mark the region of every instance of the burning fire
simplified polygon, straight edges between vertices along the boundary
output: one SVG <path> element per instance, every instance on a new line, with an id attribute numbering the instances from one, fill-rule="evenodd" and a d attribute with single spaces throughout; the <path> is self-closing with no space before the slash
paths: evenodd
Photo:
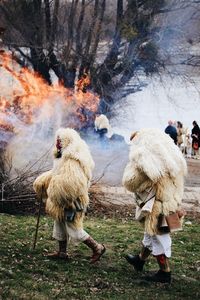
<path id="1" fill-rule="evenodd" d="M 84 73 L 82 77 L 76 82 L 77 90 L 80 91 L 85 92 L 87 91 L 87 87 L 90 85 L 91 81 L 89 75 L 86 73 Z"/>
<path id="2" fill-rule="evenodd" d="M 8 92 L 8 87 L 0 80 L 0 87 L 2 94 L 0 97 L 0 130 L 2 129 L 14 132 L 16 130 L 15 125 L 12 121 L 13 118 L 26 125 L 34 123 L 37 118 L 39 110 L 47 104 L 53 108 L 47 112 L 51 115 L 47 117 L 52 117 L 54 113 L 54 107 L 58 101 L 61 102 L 66 112 L 66 117 L 63 126 L 70 126 L 79 129 L 92 118 L 97 110 L 99 102 L 99 97 L 93 93 L 87 90 L 87 88 L 90 83 L 90 79 L 89 75 L 84 74 L 83 78 L 82 78 L 77 81 L 75 90 L 67 89 L 62 84 L 49 85 L 43 80 L 39 74 L 26 68 L 22 68 L 14 61 L 12 59 L 11 55 L 5 52 L 0 52 L 0 72 L 2 70 L 7 73 L 12 80 L 12 88 Z"/>

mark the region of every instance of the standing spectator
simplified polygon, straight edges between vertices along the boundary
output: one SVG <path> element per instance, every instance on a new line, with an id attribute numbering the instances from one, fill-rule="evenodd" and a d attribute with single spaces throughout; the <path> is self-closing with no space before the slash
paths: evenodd
<path id="1" fill-rule="evenodd" d="M 183 154 L 187 157 L 191 157 L 191 141 L 189 128 L 185 127 L 184 129 L 183 127 Z"/>
<path id="2" fill-rule="evenodd" d="M 170 135 L 170 136 L 174 141 L 175 144 L 177 144 L 177 131 L 175 127 L 173 125 L 173 121 L 169 120 L 171 121 L 168 121 L 168 125 L 165 130 L 165 133 L 169 135 Z"/>
<path id="3" fill-rule="evenodd" d="M 191 136 L 192 138 L 192 143 L 193 155 L 197 155 L 199 150 L 200 144 L 200 129 L 196 121 L 193 121 L 193 127 Z"/>
<path id="4" fill-rule="evenodd" d="M 184 134 L 183 124 L 179 121 L 177 121 L 177 144 L 179 148 L 180 148 L 183 142 L 183 132 Z"/>

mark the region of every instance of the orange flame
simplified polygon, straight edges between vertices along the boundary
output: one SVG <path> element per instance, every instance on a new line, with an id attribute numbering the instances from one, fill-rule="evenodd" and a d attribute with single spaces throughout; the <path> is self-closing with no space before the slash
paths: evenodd
<path id="1" fill-rule="evenodd" d="M 74 128 L 82 127 L 77 123 L 82 122 L 88 122 L 88 112 L 89 112 L 94 114 L 97 110 L 99 102 L 99 97 L 85 88 L 90 84 L 90 80 L 89 76 L 85 76 L 77 81 L 75 91 L 65 88 L 62 84 L 48 85 L 39 74 L 24 67 L 22 68 L 14 61 L 12 59 L 11 55 L 5 52 L 0 52 L 0 68 L 9 73 L 13 81 L 13 85 L 10 94 L 6 92 L 6 95 L 0 97 L 0 114 L 6 115 L 15 114 L 24 124 L 30 124 L 33 122 L 38 109 L 42 107 L 46 103 L 55 104 L 57 100 L 61 101 L 66 109 L 70 108 L 70 113 L 74 116 L 73 120 L 74 124 L 71 124 Z M 70 124 L 70 120 L 66 120 L 66 126 Z M 53 108 L 52 113 L 53 115 Z"/>
<path id="2" fill-rule="evenodd" d="M 91 82 L 89 74 L 85 73 L 84 73 L 82 77 L 78 80 L 77 80 L 76 84 L 78 92 L 79 91 L 86 92 L 87 87 L 89 86 Z"/>

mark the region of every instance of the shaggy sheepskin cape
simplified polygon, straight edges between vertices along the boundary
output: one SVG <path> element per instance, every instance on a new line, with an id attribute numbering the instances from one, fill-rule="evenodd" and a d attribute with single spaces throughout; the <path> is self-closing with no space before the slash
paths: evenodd
<path id="1" fill-rule="evenodd" d="M 122 182 L 126 189 L 135 193 L 142 193 L 152 187 L 154 187 L 156 192 L 156 199 L 154 203 L 152 211 L 145 219 L 144 223 L 145 231 L 151 235 L 158 234 L 157 230 L 158 216 L 163 213 L 166 217 L 171 212 L 175 212 L 180 206 L 182 200 L 184 188 L 184 177 L 187 173 L 187 167 L 186 162 L 181 152 L 170 137 L 166 134 L 157 129 L 143 129 L 136 134 L 132 141 L 129 157 L 129 162 L 124 171 Z"/>
<path id="2" fill-rule="evenodd" d="M 92 171 L 94 167 L 94 162 L 87 145 L 75 130 L 68 128 L 67 129 L 61 128 L 56 132 L 55 143 L 53 169 L 40 175 L 35 181 L 33 185 L 35 192 L 40 195 L 43 193 L 43 197 L 46 199 L 46 211 L 56 220 L 62 221 L 64 217 L 64 209 L 76 209 L 76 205 L 77 199 L 80 204 L 81 208 L 86 209 L 89 203 L 88 190 L 92 176 Z M 77 229 L 82 227 L 82 223 L 84 212 L 79 214 L 78 212 L 79 218 L 75 218 L 75 224 L 73 224 Z M 61 146 L 61 157 L 57 159 L 58 148 L 57 150 L 56 145 L 58 138 Z"/>
<path id="3" fill-rule="evenodd" d="M 108 118 L 103 114 L 102 114 L 98 116 L 97 116 L 95 120 L 95 127 L 96 131 L 98 129 L 102 130 L 100 129 L 107 129 L 108 131 L 110 130 L 110 126 Z"/>

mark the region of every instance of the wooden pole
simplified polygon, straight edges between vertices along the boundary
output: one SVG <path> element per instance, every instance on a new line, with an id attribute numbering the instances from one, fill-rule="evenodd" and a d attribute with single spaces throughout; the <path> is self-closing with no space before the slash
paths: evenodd
<path id="1" fill-rule="evenodd" d="M 38 232 L 40 218 L 41 214 L 42 202 L 43 196 L 42 198 L 43 193 L 43 189 L 42 187 L 41 195 L 40 199 L 38 212 L 37 219 L 35 234 L 33 246 L 33 249 L 35 249 L 37 240 Z"/>

